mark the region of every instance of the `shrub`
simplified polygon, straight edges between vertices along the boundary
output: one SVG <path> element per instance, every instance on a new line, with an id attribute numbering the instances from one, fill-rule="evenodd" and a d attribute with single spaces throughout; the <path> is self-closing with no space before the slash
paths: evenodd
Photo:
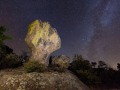
<path id="1" fill-rule="evenodd" d="M 80 79 L 81 80 L 85 83 L 87 84 L 91 84 L 98 83 L 100 82 L 100 78 L 99 77 L 98 78 L 96 74 L 95 76 L 95 74 L 88 71 L 86 71 L 78 70 L 77 73 Z"/>
<path id="2" fill-rule="evenodd" d="M 31 72 L 41 72 L 45 71 L 46 68 L 44 64 L 39 64 L 38 62 L 34 61 L 28 61 L 28 62 L 24 64 L 24 68 L 26 72 L 30 73 Z"/>
<path id="3" fill-rule="evenodd" d="M 1 59 L 0 62 L 1 66 L 0 64 L 0 68 L 15 68 L 23 64 L 22 63 L 22 62 L 20 58 L 18 58 L 20 57 L 13 53 L 9 54 L 7 54 L 6 57 Z"/>

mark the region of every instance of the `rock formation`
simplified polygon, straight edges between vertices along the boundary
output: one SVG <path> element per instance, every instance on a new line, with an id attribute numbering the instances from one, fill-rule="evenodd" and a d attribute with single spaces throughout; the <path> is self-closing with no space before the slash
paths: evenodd
<path id="1" fill-rule="evenodd" d="M 39 73 L 38 72 L 26 73 L 22 66 L 21 68 L 11 69 L 0 71 L 0 90 L 89 90 L 89 88 L 85 85 L 75 76 L 69 71 L 67 70 L 64 72 L 48 71 L 43 72 Z M 25 40 L 28 46 L 31 51 L 31 55 L 30 60 L 32 61 L 36 61 L 41 64 L 41 62 L 44 66 L 46 64 L 46 60 L 49 54 L 55 51 L 61 47 L 61 41 L 58 35 L 56 30 L 50 26 L 50 24 L 46 22 L 42 22 L 38 20 L 37 20 L 30 24 Z M 56 57 L 54 57 L 52 62 L 51 63 L 51 64 L 59 67 L 66 68 L 69 66 L 69 59 L 67 56 L 63 55 Z"/>
<path id="2" fill-rule="evenodd" d="M 20 72 L 20 69 L 18 74 L 18 70 L 14 71 L 7 71 L 3 73 L 7 73 L 5 74 L 3 76 L 1 71 L 0 76 L 0 90 L 89 90 L 89 88 L 85 85 L 75 76 L 68 71 L 63 73 L 53 72 L 38 73 L 34 72 L 32 73 L 28 73 Z"/>
<path id="3" fill-rule="evenodd" d="M 38 63 L 46 64 L 47 57 L 53 52 L 57 50 L 61 47 L 61 40 L 55 28 L 52 28 L 50 24 L 48 22 L 44 22 L 37 20 L 36 20 L 30 24 L 28 28 L 28 32 L 26 36 L 25 41 L 27 45 L 31 51 L 31 55 L 30 60 L 33 61 L 38 61 Z"/>

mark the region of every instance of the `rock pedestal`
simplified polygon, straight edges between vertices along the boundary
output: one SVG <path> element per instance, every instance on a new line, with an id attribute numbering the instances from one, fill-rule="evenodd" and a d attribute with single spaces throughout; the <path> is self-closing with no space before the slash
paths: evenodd
<path id="1" fill-rule="evenodd" d="M 28 28 L 28 32 L 26 36 L 25 41 L 31 52 L 31 55 L 30 60 L 33 61 L 38 61 L 38 63 L 46 64 L 47 57 L 53 52 L 57 50 L 61 47 L 61 40 L 55 28 L 52 28 L 50 24 L 48 22 L 44 22 L 37 20 L 36 20 L 30 24 Z"/>

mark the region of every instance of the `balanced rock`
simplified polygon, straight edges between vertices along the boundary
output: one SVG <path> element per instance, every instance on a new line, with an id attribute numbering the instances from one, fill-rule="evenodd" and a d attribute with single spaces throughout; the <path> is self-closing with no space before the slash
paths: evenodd
<path id="1" fill-rule="evenodd" d="M 28 28 L 28 32 L 26 36 L 25 41 L 27 45 L 31 51 L 31 55 L 30 60 L 33 61 L 37 61 L 39 62 L 37 63 L 46 64 L 47 57 L 53 52 L 57 50 L 61 47 L 61 40 L 55 28 L 52 28 L 50 24 L 48 22 L 44 22 L 37 20 L 36 20 L 30 24 Z"/>

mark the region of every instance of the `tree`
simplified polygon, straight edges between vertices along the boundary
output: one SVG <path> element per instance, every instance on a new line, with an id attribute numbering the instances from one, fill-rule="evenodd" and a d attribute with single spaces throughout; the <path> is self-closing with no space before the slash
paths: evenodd
<path id="1" fill-rule="evenodd" d="M 103 69 L 107 69 L 107 64 L 103 61 L 99 61 L 98 64 L 98 68 Z"/>
<path id="2" fill-rule="evenodd" d="M 71 64 L 71 68 L 74 70 L 84 70 L 82 71 L 87 70 L 91 69 L 91 66 L 89 61 L 84 59 L 81 55 L 75 55 L 73 59 L 73 62 Z"/>
<path id="3" fill-rule="evenodd" d="M 93 66 L 94 70 L 97 64 L 96 62 L 91 62 L 92 68 Z"/>
<path id="4" fill-rule="evenodd" d="M 117 63 L 117 68 L 119 72 L 120 70 L 120 63 Z"/>
<path id="5" fill-rule="evenodd" d="M 73 58 L 73 60 L 71 64 L 70 65 L 69 70 L 71 70 L 74 74 L 78 76 L 79 79 L 80 77 L 80 81 L 81 79 L 84 83 L 88 84 L 92 84 L 96 82 L 100 82 L 99 77 L 97 77 L 97 76 L 94 72 L 93 74 L 92 66 L 90 62 L 90 61 L 87 60 L 82 57 L 81 55 L 75 54 Z M 95 67 L 96 64 L 97 63 L 93 63 Z"/>
<path id="6" fill-rule="evenodd" d="M 0 54 L 4 53 L 5 48 L 4 41 L 10 39 L 10 37 L 6 35 L 5 36 L 6 28 L 2 26 L 0 28 Z"/>
<path id="7" fill-rule="evenodd" d="M 82 60 L 83 61 L 84 60 L 82 56 L 82 55 L 75 54 L 73 58 L 73 60 Z"/>
<path id="8" fill-rule="evenodd" d="M 2 45 L 5 40 L 10 39 L 10 37 L 4 34 L 6 32 L 6 28 L 2 26 L 0 28 L 0 45 Z"/>

